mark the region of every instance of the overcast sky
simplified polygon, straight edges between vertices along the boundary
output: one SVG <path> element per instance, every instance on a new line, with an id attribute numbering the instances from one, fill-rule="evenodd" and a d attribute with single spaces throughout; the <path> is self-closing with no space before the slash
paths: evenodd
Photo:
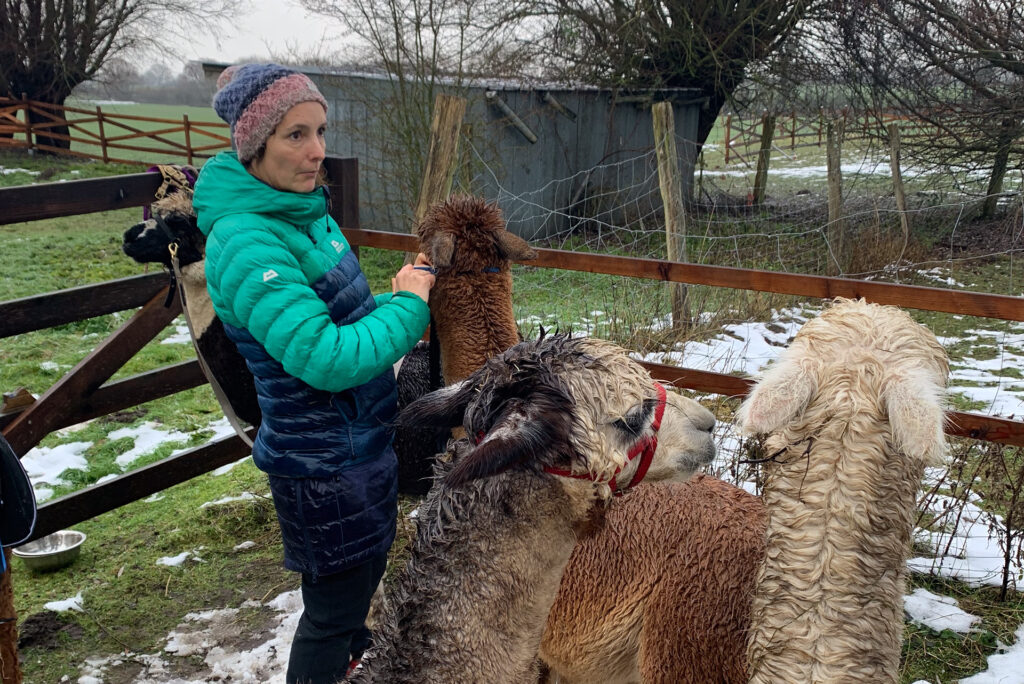
<path id="1" fill-rule="evenodd" d="M 304 55 L 316 53 L 328 54 L 336 52 L 340 48 L 343 38 L 336 22 L 330 22 L 319 16 L 308 15 L 296 0 L 249 0 L 249 7 L 241 9 L 233 20 L 222 22 L 216 36 L 196 34 L 187 44 L 180 46 L 181 64 L 167 64 L 176 71 L 188 60 L 201 59 L 209 61 L 232 62 L 251 57 L 269 58 L 273 55 L 297 53 Z"/>

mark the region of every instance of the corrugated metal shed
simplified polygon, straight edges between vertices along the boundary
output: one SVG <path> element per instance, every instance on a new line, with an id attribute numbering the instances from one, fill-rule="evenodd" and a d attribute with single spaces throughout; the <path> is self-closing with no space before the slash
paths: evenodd
<path id="1" fill-rule="evenodd" d="M 700 108 L 705 102 L 694 89 L 671 89 L 630 93 L 560 84 L 527 84 L 479 81 L 467 84 L 437 83 L 429 93 L 422 89 L 404 91 L 386 75 L 303 67 L 330 102 L 328 145 L 330 153 L 360 158 L 361 226 L 371 229 L 409 231 L 428 139 L 429 117 L 427 110 L 436 93 L 443 92 L 468 99 L 456 187 L 498 201 L 512 230 L 528 239 L 544 238 L 569 230 L 581 220 L 594 220 L 607 225 L 620 225 L 636 214 L 648 216 L 661 208 L 652 151 L 654 143 L 650 109 L 651 103 L 670 99 L 674 104 L 677 146 L 685 193 L 689 192 L 697 149 L 694 144 Z M 227 65 L 203 64 L 207 74 L 213 76 Z"/>

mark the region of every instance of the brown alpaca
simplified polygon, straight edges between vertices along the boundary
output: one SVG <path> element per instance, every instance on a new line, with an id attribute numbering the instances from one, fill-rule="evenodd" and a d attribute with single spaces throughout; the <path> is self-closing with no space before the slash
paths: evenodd
<path id="1" fill-rule="evenodd" d="M 510 267 L 512 261 L 536 259 L 537 254 L 523 239 L 507 231 L 499 208 L 494 204 L 471 196 L 454 196 L 445 202 L 432 207 L 417 226 L 422 251 L 427 254 L 438 275 L 430 294 L 430 309 L 439 343 L 442 374 L 446 386 L 461 381 L 483 365 L 486 360 L 501 353 L 520 341 L 512 305 L 512 279 Z"/>
<path id="2" fill-rule="evenodd" d="M 547 681 L 570 683 L 746 683 L 746 648 L 755 580 L 764 556 L 766 517 L 761 499 L 716 478 L 700 475 L 684 483 L 644 483 L 609 507 L 604 524 L 596 534 L 577 543 L 564 572 L 559 592 L 550 612 L 540 651 L 541 659 L 550 671 Z"/>

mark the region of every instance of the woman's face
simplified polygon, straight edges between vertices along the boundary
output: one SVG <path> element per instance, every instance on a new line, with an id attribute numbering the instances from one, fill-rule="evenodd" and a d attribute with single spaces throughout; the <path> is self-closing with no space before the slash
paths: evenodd
<path id="1" fill-rule="evenodd" d="M 299 103 L 290 109 L 267 140 L 263 156 L 251 162 L 249 168 L 251 174 L 276 189 L 307 194 L 315 189 L 321 163 L 325 157 L 325 146 L 326 114 L 323 107 L 317 101 Z"/>

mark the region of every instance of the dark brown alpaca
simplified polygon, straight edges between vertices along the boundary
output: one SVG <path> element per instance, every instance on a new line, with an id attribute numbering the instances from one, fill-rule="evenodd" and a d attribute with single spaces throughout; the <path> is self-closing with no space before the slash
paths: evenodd
<path id="1" fill-rule="evenodd" d="M 536 259 L 537 254 L 523 239 L 507 231 L 498 205 L 474 197 L 454 196 L 445 202 L 432 207 L 417 226 L 422 251 L 427 254 L 437 272 L 437 278 L 430 297 L 430 308 L 439 343 L 442 376 L 445 384 L 451 384 L 464 379 L 483 365 L 486 360 L 503 352 L 520 341 L 512 306 L 512 290 L 511 261 Z"/>

